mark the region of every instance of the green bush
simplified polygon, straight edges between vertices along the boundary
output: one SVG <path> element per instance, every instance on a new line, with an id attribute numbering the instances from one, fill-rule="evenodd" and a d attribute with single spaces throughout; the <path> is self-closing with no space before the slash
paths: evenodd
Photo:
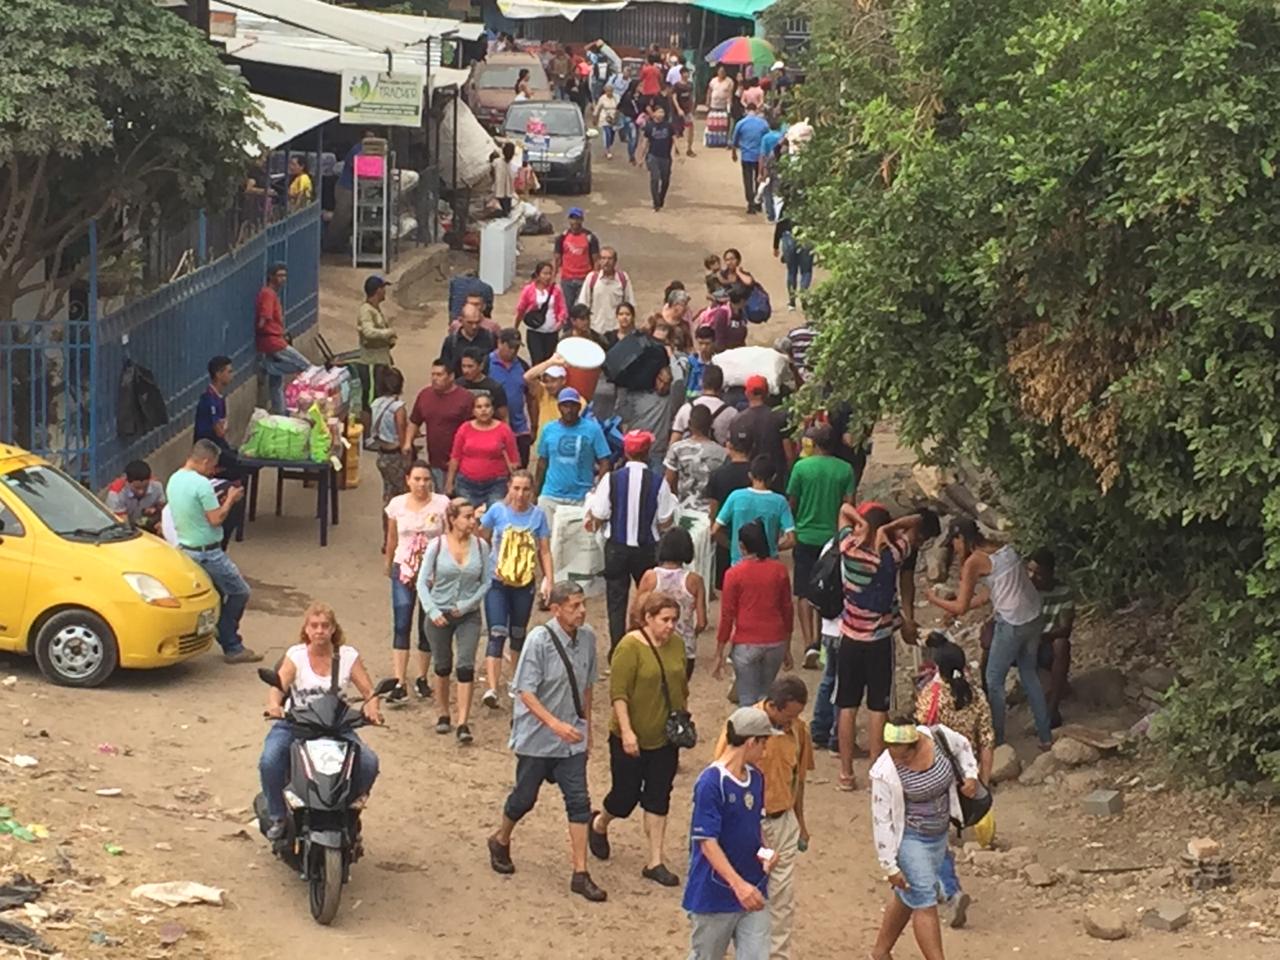
<path id="1" fill-rule="evenodd" d="M 1085 599 L 1111 603 L 1150 589 L 1181 598 L 1185 625 L 1173 653 L 1184 677 L 1160 726 L 1172 760 L 1190 774 L 1210 780 L 1280 778 L 1280 494 L 1277 311 L 1280 295 L 1280 194 L 1275 179 L 1280 137 L 1280 11 L 1264 0 L 1024 0 L 816 1 L 814 38 L 796 116 L 809 116 L 818 130 L 813 144 L 788 163 L 791 201 L 803 234 L 831 275 L 813 299 L 822 332 L 816 349 L 820 377 L 869 416 L 894 415 L 904 441 L 940 460 L 964 453 L 996 471 L 1026 539 L 1056 544 L 1070 558 Z"/>

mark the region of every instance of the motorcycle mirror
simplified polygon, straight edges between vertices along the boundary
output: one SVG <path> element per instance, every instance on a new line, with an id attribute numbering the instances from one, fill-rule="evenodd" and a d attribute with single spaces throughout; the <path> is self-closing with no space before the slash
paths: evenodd
<path id="1" fill-rule="evenodd" d="M 278 674 L 276 671 L 265 668 L 259 668 L 257 672 L 258 676 L 264 683 L 277 689 L 282 689 L 280 683 Z"/>
<path id="2" fill-rule="evenodd" d="M 397 687 L 397 682 L 395 678 L 385 678 L 378 683 L 374 689 L 374 695 L 378 697 L 385 696 L 393 691 Z"/>

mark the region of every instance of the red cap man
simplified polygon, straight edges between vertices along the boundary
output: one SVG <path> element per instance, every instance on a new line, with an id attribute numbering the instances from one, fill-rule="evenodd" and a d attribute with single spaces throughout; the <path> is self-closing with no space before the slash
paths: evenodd
<path id="1" fill-rule="evenodd" d="M 655 438 L 651 432 L 639 430 L 627 431 L 623 438 L 623 448 L 625 456 L 632 460 L 643 460 L 647 457 Z"/>

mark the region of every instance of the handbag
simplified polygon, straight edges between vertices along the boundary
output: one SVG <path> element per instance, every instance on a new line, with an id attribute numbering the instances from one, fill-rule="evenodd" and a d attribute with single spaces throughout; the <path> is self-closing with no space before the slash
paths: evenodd
<path id="1" fill-rule="evenodd" d="M 658 663 L 664 699 L 668 710 L 664 728 L 664 734 L 668 742 L 679 749 L 692 749 L 698 741 L 696 726 L 689 711 L 673 709 L 669 688 L 660 654 L 645 630 L 640 631 Z"/>
<path id="2" fill-rule="evenodd" d="M 554 294 L 549 290 L 547 299 L 541 305 L 537 305 L 535 300 L 535 306 L 526 312 L 523 317 L 523 322 L 528 329 L 535 332 L 542 332 L 548 324 L 548 315 L 551 311 Z"/>
<path id="3" fill-rule="evenodd" d="M 992 809 L 993 797 L 989 790 L 979 782 L 977 796 L 970 798 L 957 790 L 961 811 L 961 820 L 957 821 L 953 816 L 952 821 L 959 833 L 965 827 L 971 827 L 983 820 Z M 934 726 L 934 742 L 941 750 L 952 766 L 958 786 L 965 782 L 965 778 L 957 760 L 943 734 Z"/>

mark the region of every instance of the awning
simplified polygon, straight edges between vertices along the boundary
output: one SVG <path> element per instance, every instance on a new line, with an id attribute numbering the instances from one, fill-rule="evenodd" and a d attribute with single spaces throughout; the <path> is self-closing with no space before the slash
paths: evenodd
<path id="1" fill-rule="evenodd" d="M 265 119 L 254 118 L 253 123 L 264 145 L 271 150 L 280 146 L 336 117 L 335 112 L 251 93 L 252 98 L 265 115 Z"/>
<path id="2" fill-rule="evenodd" d="M 234 38 L 226 40 L 226 53 L 233 58 L 297 69 L 305 69 L 340 76 L 345 70 L 384 71 L 386 66 L 385 56 L 328 40 L 323 48 L 265 39 Z M 432 66 L 429 74 L 431 90 L 465 84 L 470 76 L 470 69 L 460 69 Z M 426 82 L 428 74 L 424 63 L 400 57 L 395 63 L 395 73 L 416 75 Z"/>
<path id="3" fill-rule="evenodd" d="M 484 34 L 484 23 L 467 22 L 415 15 L 378 12 L 376 15 L 381 18 L 396 22 L 413 29 L 426 29 L 440 31 L 432 36 L 456 35 L 458 39 L 472 41 L 480 39 Z"/>
<path id="4" fill-rule="evenodd" d="M 692 0 L 692 5 L 726 17 L 748 19 L 752 19 L 761 12 L 769 8 L 777 0 Z"/>
<path id="5" fill-rule="evenodd" d="M 451 33 L 460 25 L 458 21 L 412 16 L 390 17 L 369 11 L 337 6 L 317 0 L 220 0 L 223 4 L 381 53 L 397 53 Z"/>

